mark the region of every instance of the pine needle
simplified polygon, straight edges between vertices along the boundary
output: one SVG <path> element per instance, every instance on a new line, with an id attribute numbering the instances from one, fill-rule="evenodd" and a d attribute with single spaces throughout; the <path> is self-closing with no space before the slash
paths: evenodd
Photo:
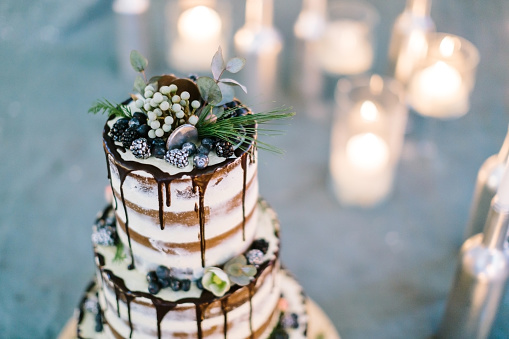
<path id="1" fill-rule="evenodd" d="M 109 101 L 105 99 L 103 101 L 99 100 L 95 102 L 93 106 L 88 110 L 88 113 L 96 114 L 101 113 L 103 114 L 106 113 L 110 116 L 111 115 L 118 117 L 128 118 L 132 118 L 132 113 L 129 107 L 125 105 L 118 104 L 114 104 Z"/>

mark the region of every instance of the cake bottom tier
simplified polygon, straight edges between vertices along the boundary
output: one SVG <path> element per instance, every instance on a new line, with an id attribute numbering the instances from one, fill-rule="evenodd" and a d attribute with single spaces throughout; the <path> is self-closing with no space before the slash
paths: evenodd
<path id="1" fill-rule="evenodd" d="M 203 338 L 214 338 L 212 337 L 237 339 L 246 338 L 286 338 L 292 339 L 307 338 L 313 338 L 307 336 L 308 318 L 306 304 L 306 299 L 300 286 L 296 280 L 285 270 L 280 270 L 276 275 L 282 290 L 278 298 L 277 307 L 273 314 L 270 318 L 270 322 L 259 331 L 255 331 L 251 334 L 239 337 L 235 332 L 228 333 L 228 330 L 218 336 L 212 332 L 211 335 L 203 335 Z M 77 314 L 77 337 L 91 339 L 124 338 L 113 330 L 105 320 L 104 314 L 99 305 L 100 293 L 99 284 L 94 280 L 89 286 L 79 306 Z M 153 336 L 149 335 L 133 335 L 132 338 L 157 338 L 157 333 Z M 196 338 L 196 335 L 188 336 L 176 336 L 179 338 Z M 324 334 L 323 338 L 336 338 L 336 336 L 325 336 Z M 223 320 L 227 323 L 227 315 Z"/>

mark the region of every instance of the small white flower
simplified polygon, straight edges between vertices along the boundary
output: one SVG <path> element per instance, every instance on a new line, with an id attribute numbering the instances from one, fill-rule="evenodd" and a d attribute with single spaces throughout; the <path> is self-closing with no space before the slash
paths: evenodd
<path id="1" fill-rule="evenodd" d="M 215 296 L 220 297 L 224 295 L 230 288 L 230 281 L 227 274 L 219 268 L 215 267 L 209 267 L 205 268 L 203 277 L 202 278 L 202 283 L 203 287 L 213 293 Z"/>

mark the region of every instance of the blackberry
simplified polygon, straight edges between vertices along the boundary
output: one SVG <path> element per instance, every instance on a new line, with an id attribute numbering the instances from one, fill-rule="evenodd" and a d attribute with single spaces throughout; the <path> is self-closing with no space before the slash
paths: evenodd
<path id="1" fill-rule="evenodd" d="M 255 240 L 251 246 L 251 249 L 257 249 L 261 251 L 265 254 L 266 254 L 269 247 L 269 245 L 267 241 L 264 239 L 263 238 Z"/>
<path id="2" fill-rule="evenodd" d="M 169 162 L 170 164 L 179 168 L 182 168 L 188 166 L 189 162 L 188 157 L 188 152 L 177 149 L 173 149 L 168 151 L 164 157 L 165 161 Z"/>
<path id="3" fill-rule="evenodd" d="M 139 138 L 139 134 L 135 128 L 129 127 L 131 128 L 127 128 L 122 135 L 120 140 L 122 143 L 124 148 L 129 149 L 133 141 Z"/>
<path id="4" fill-rule="evenodd" d="M 233 146 L 230 142 L 222 140 L 221 140 L 216 143 L 216 154 L 220 157 L 228 158 L 232 156 L 234 154 L 234 150 Z"/>
<path id="5" fill-rule="evenodd" d="M 125 118 L 121 118 L 115 122 L 110 131 L 110 135 L 113 139 L 115 141 L 121 141 L 121 138 L 123 134 L 129 126 L 129 119 Z"/>
<path id="6" fill-rule="evenodd" d="M 144 138 L 138 138 L 132 142 L 130 149 L 133 154 L 136 158 L 142 159 L 146 159 L 150 157 L 151 153 L 150 148 L 146 139 Z"/>
<path id="7" fill-rule="evenodd" d="M 264 254 L 261 250 L 257 249 L 250 249 L 246 254 L 247 262 L 252 265 L 258 266 L 262 264 L 263 262 L 263 258 Z"/>
<path id="8" fill-rule="evenodd" d="M 280 322 L 282 327 L 285 328 L 291 328 L 295 329 L 299 327 L 298 319 L 298 315 L 296 313 L 292 313 L 290 314 L 286 314 L 281 317 Z"/>
<path id="9" fill-rule="evenodd" d="M 198 77 L 198 75 L 194 74 L 190 74 L 189 77 L 189 79 L 193 81 L 194 82 L 196 82 Z"/>

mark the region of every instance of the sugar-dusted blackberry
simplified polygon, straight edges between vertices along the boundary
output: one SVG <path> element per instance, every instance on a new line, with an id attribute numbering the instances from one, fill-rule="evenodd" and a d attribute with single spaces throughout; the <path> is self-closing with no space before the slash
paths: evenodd
<path id="1" fill-rule="evenodd" d="M 189 162 L 188 157 L 188 153 L 179 149 L 174 149 L 167 151 L 167 152 L 164 158 L 164 159 L 172 165 L 181 168 L 188 166 Z"/>
<path id="2" fill-rule="evenodd" d="M 260 239 L 256 239 L 253 243 L 252 242 L 251 249 L 257 249 L 261 251 L 265 254 L 266 254 L 269 247 L 269 245 L 267 241 L 265 239 L 261 238 Z"/>
<path id="3" fill-rule="evenodd" d="M 257 249 L 251 249 L 246 253 L 246 257 L 247 261 L 249 264 L 257 266 L 257 267 L 263 263 L 263 260 L 264 254 L 261 250 Z"/>
<path id="4" fill-rule="evenodd" d="M 150 294 L 156 294 L 160 291 L 161 287 L 157 281 L 150 281 L 148 285 L 148 290 Z"/>
<path id="5" fill-rule="evenodd" d="M 113 139 L 115 141 L 121 141 L 121 138 L 123 134 L 129 126 L 129 119 L 125 118 L 121 118 L 116 121 L 112 127 L 110 131 L 110 135 Z"/>
<path id="6" fill-rule="evenodd" d="M 191 282 L 191 280 L 187 279 L 183 279 L 182 281 L 181 279 L 182 289 L 182 290 L 187 292 L 188 291 L 190 290 Z"/>
<path id="7" fill-rule="evenodd" d="M 291 313 L 289 314 L 285 314 L 281 317 L 280 322 L 282 327 L 285 328 L 292 328 L 294 329 L 299 327 L 298 316 L 296 313 Z"/>
<path id="8" fill-rule="evenodd" d="M 216 143 L 216 154 L 220 157 L 228 158 L 232 156 L 234 154 L 234 150 L 233 146 L 230 142 L 222 140 L 221 140 Z"/>
<path id="9" fill-rule="evenodd" d="M 122 143 L 124 147 L 124 148 L 129 149 L 133 141 L 139 138 L 139 134 L 136 129 L 137 128 L 131 127 L 129 128 L 127 128 L 122 135 L 121 140 L 120 140 Z"/>
<path id="10" fill-rule="evenodd" d="M 142 159 L 146 159 L 150 157 L 151 153 L 150 148 L 148 144 L 147 139 L 143 138 L 138 138 L 132 142 L 130 149 L 133 154 L 136 158 Z"/>

